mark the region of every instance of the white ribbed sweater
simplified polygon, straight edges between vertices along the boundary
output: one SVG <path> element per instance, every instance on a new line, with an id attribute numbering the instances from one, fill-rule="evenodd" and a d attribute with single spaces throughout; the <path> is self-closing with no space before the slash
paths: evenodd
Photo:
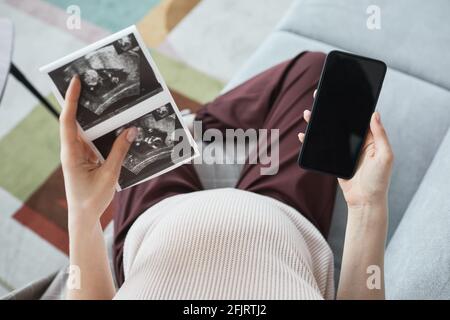
<path id="1" fill-rule="evenodd" d="M 333 258 L 329 246 L 316 228 L 295 209 L 271 198 L 240 190 L 227 188 L 189 193 L 168 198 L 149 209 L 138 218 L 131 228 L 126 238 L 124 248 L 124 262 L 125 282 L 116 295 L 116 299 L 328 299 L 334 299 L 333 268 Z"/>

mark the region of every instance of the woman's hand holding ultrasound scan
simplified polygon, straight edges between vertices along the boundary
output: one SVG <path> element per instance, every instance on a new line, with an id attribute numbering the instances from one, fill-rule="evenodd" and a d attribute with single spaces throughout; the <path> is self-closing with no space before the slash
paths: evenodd
<path id="1" fill-rule="evenodd" d="M 71 81 L 65 97 L 65 103 L 60 120 L 61 158 L 68 209 L 68 219 L 70 262 L 70 270 L 77 270 L 81 281 L 79 287 L 68 287 L 67 294 L 67 299 L 112 299 L 115 294 L 115 289 L 111 270 L 109 264 L 100 221 L 101 216 L 113 199 L 123 160 L 136 136 L 137 130 L 133 127 L 123 131 L 116 139 L 109 155 L 105 162 L 101 164 L 89 145 L 85 143 L 80 136 L 76 119 L 78 100 L 81 89 L 81 83 L 77 75 Z"/>
<path id="2" fill-rule="evenodd" d="M 81 84 L 79 79 L 76 75 L 71 81 L 65 99 L 65 106 L 62 111 L 60 119 L 61 157 L 67 199 L 69 212 L 69 220 L 82 220 L 84 224 L 95 223 L 106 209 L 112 200 L 123 160 L 136 136 L 137 130 L 133 127 L 123 131 L 117 138 L 111 152 L 105 162 L 101 165 L 98 158 L 89 146 L 82 139 L 79 135 L 76 119 L 78 100 L 81 88 Z"/>

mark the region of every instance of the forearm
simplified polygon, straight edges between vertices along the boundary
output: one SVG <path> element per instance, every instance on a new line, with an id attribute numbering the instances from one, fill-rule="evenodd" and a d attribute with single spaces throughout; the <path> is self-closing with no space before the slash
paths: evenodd
<path id="1" fill-rule="evenodd" d="M 70 263 L 80 271 L 80 284 L 79 288 L 74 288 L 68 287 L 67 294 L 67 299 L 112 299 L 115 294 L 115 289 L 111 271 L 108 259 L 106 247 L 101 226 L 99 221 L 75 221 L 78 219 L 69 218 Z"/>
<path id="2" fill-rule="evenodd" d="M 363 206 L 356 208 L 349 208 L 344 248 L 337 299 L 384 299 L 385 295 L 384 290 L 384 253 L 388 221 L 387 205 L 385 203 L 375 206 Z M 370 276 L 379 277 L 374 283 L 368 281 Z"/>

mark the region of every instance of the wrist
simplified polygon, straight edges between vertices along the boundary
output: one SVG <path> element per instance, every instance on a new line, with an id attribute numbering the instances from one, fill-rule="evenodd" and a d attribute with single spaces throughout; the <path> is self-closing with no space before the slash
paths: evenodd
<path id="1" fill-rule="evenodd" d="M 351 211 L 364 213 L 368 211 L 376 210 L 387 209 L 388 205 L 388 202 L 386 198 L 382 199 L 380 199 L 375 201 L 371 201 L 354 203 L 347 203 L 348 210 Z"/>
<path id="2" fill-rule="evenodd" d="M 364 197 L 359 199 L 346 199 L 348 209 L 357 212 L 362 212 L 369 211 L 373 210 L 386 209 L 388 205 L 388 198 L 387 194 L 381 194 L 377 196 Z"/>
<path id="3" fill-rule="evenodd" d="M 69 206 L 68 213 L 68 225 L 69 233 L 89 230 L 94 228 L 99 221 L 99 218 L 94 214 L 93 214 L 87 210 L 82 209 L 78 208 L 70 208 Z"/>
<path id="4" fill-rule="evenodd" d="M 388 220 L 388 208 L 387 201 L 381 201 L 376 203 L 353 205 L 348 205 L 348 215 L 347 224 L 370 227 L 371 228 L 376 226 L 383 228 L 387 228 Z"/>

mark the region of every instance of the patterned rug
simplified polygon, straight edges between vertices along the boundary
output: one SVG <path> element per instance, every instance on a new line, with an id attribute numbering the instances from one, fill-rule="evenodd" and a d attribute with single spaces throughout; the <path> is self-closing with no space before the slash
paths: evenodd
<path id="1" fill-rule="evenodd" d="M 258 0 L 127 0 L 0 0 L 0 16 L 7 16 L 14 22 L 15 30 L 13 61 L 36 87 L 59 109 L 44 76 L 37 71 L 39 67 L 132 24 L 136 24 L 171 91 L 180 109 L 189 108 L 195 110 L 218 95 L 224 84 L 249 57 L 277 22 L 292 0 L 267 0 L 263 7 Z M 10 76 L 0 106 L 0 296 L 59 269 L 67 263 L 68 244 L 67 225 L 67 212 L 59 154 L 58 123 L 19 82 Z M 67 24 L 68 18 L 79 13 L 81 29 L 68 29 Z M 111 221 L 111 213 L 107 212 L 101 220 L 104 227 Z"/>
<path id="2" fill-rule="evenodd" d="M 20 99 L 30 94 L 10 76 L 0 108 L 2 120 L 0 143 L 1 166 L 0 173 L 0 295 L 46 275 L 67 263 L 68 244 L 67 225 L 67 211 L 62 174 L 59 159 L 58 122 L 41 106 L 37 105 L 34 98 Z M 15 24 L 15 51 L 13 57 L 15 63 L 38 88 L 43 93 L 49 93 L 49 89 L 37 71 L 38 67 L 125 27 L 136 24 L 169 86 L 179 107 L 195 109 L 219 93 L 222 83 L 159 52 L 158 47 L 168 34 L 200 0 L 111 1 L 35 0 L 31 1 L 17 0 L 0 1 L 0 12 L 13 20 Z M 69 30 L 66 26 L 67 17 L 75 12 L 67 8 L 74 5 L 78 6 L 81 19 L 81 30 Z M 111 215 L 108 211 L 102 218 L 102 225 L 106 226 L 111 220 Z M 14 111 L 20 106 L 26 106 L 21 115 Z M 30 43 L 30 32 L 40 40 Z M 36 59 L 28 52 L 40 52 Z M 58 106 L 52 95 L 48 95 L 48 99 Z M 58 46 L 56 54 L 51 48 Z M 192 83 L 196 83 L 196 88 L 192 88 Z"/>

